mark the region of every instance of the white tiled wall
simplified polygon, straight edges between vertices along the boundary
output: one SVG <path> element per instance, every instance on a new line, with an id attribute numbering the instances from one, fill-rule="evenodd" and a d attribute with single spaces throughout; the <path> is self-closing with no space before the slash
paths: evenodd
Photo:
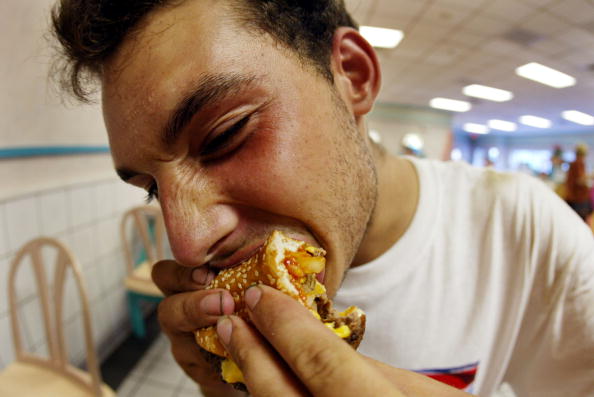
<path id="1" fill-rule="evenodd" d="M 143 194 L 141 190 L 128 186 L 115 178 L 92 183 L 85 183 L 43 191 L 0 201 L 0 368 L 4 367 L 14 359 L 7 303 L 7 286 L 9 266 L 18 248 L 30 239 L 43 235 L 58 238 L 70 248 L 79 262 L 87 288 L 90 302 L 95 343 L 100 357 L 105 357 L 130 331 L 125 291 L 122 282 L 125 271 L 124 260 L 120 245 L 119 224 L 124 210 L 143 203 Z M 23 340 L 27 349 L 36 352 L 46 351 L 45 338 L 35 281 L 30 266 L 21 267 L 17 277 L 19 317 L 22 323 Z M 69 274 L 66 289 L 63 321 L 70 357 L 77 363 L 82 363 L 84 358 L 84 348 L 80 307 L 77 303 L 75 284 Z M 43 254 L 52 263 L 50 253 Z"/>

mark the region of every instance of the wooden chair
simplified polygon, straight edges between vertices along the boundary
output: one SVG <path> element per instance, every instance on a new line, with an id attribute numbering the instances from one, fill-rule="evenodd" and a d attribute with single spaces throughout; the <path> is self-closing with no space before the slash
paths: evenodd
<path id="1" fill-rule="evenodd" d="M 159 260 L 164 259 L 164 243 L 165 231 L 164 222 L 161 211 L 158 207 L 147 205 L 132 208 L 124 214 L 121 224 L 121 235 L 127 270 L 127 275 L 124 282 L 127 290 L 129 308 L 133 332 L 138 338 L 144 338 L 146 334 L 141 301 L 158 302 L 163 299 L 163 294 L 152 281 L 151 274 L 153 264 Z M 133 254 L 135 241 L 132 237 L 138 237 L 142 249 L 139 257 L 135 258 Z"/>
<path id="2" fill-rule="evenodd" d="M 38 238 L 27 243 L 19 250 L 11 264 L 8 283 L 8 293 L 13 342 L 16 360 L 0 373 L 0 396 L 35 397 L 41 396 L 80 397 L 85 396 L 102 397 L 115 396 L 114 392 L 106 385 L 102 383 L 93 341 L 91 319 L 85 285 L 80 273 L 79 266 L 70 251 L 57 240 L 49 238 Z M 48 354 L 47 358 L 24 351 L 21 336 L 20 322 L 17 313 L 16 277 L 17 272 L 26 256 L 30 256 L 38 289 L 38 293 L 45 330 Z M 86 357 L 87 373 L 69 364 L 62 321 L 65 277 L 68 269 L 71 269 L 80 299 L 86 349 Z M 42 251 L 48 247 L 57 251 L 53 284 L 53 293 L 50 293 Z"/>

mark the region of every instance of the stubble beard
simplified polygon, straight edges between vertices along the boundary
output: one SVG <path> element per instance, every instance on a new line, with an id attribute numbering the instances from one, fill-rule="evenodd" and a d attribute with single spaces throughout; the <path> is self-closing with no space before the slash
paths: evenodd
<path id="1" fill-rule="evenodd" d="M 350 252 L 345 255 L 348 264 L 343 271 L 340 284 L 344 281 L 346 274 L 351 266 L 352 262 L 371 226 L 377 203 L 378 191 L 378 179 L 377 166 L 371 148 L 367 143 L 359 130 L 353 117 L 334 88 L 332 94 L 335 104 L 335 117 L 344 132 L 344 140 L 341 144 L 348 145 L 349 149 L 341 151 L 341 169 L 346 170 L 338 180 L 344 184 L 355 183 L 355 187 L 349 190 L 354 193 L 352 198 L 356 198 L 356 203 L 348 208 L 348 214 L 342 213 L 340 227 L 345 231 L 350 247 Z M 348 202 L 351 198 L 345 196 L 344 201 Z M 349 168 L 354 171 L 348 172 Z"/>

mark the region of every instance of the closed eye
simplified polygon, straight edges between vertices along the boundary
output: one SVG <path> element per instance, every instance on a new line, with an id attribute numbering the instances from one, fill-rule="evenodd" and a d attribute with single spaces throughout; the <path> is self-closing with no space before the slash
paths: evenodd
<path id="1" fill-rule="evenodd" d="M 251 114 L 248 114 L 222 133 L 216 135 L 204 144 L 198 154 L 205 161 L 213 160 L 224 156 L 230 153 L 241 145 L 242 141 L 240 132 L 242 131 L 251 118 Z"/>

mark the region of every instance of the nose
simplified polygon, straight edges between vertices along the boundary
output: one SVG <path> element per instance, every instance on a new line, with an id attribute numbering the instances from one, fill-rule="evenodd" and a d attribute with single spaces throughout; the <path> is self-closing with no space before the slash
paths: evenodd
<path id="1" fill-rule="evenodd" d="M 175 258 L 180 264 L 191 267 L 203 265 L 212 258 L 216 247 L 234 230 L 238 223 L 238 216 L 231 206 L 222 203 L 222 196 L 218 191 L 215 184 L 205 180 L 189 182 L 177 176 L 170 175 L 159 180 L 159 200 L 162 210 L 172 252 Z"/>

